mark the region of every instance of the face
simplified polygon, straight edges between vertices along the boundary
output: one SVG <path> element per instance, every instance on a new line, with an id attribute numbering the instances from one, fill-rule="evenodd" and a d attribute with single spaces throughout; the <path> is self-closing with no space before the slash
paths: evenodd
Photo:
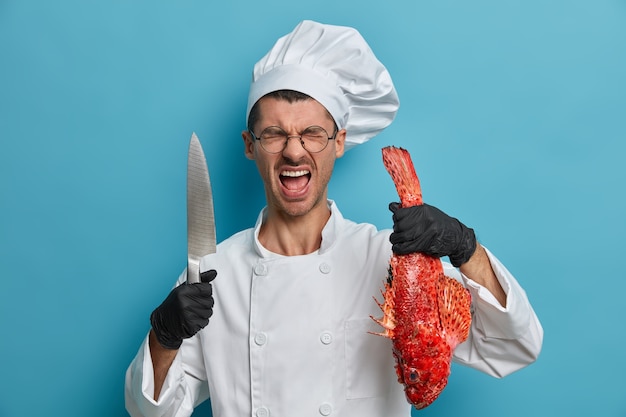
<path id="1" fill-rule="evenodd" d="M 283 151 L 276 154 L 270 154 L 263 149 L 258 141 L 254 139 L 246 130 L 242 134 L 244 140 L 246 157 L 255 161 L 264 184 L 269 213 L 278 213 L 293 217 L 302 216 L 318 209 L 326 210 L 327 188 L 336 159 L 342 156 L 344 151 L 345 130 L 341 129 L 337 134 L 335 140 L 330 140 L 327 147 L 319 153 L 310 153 L 304 149 L 297 138 L 291 138 Z M 253 128 L 256 136 L 269 126 L 278 126 L 291 135 L 297 135 L 309 126 L 316 125 L 323 127 L 330 135 L 334 130 L 334 122 L 324 107 L 314 99 L 291 102 L 270 97 L 264 97 L 258 103 L 261 117 Z"/>

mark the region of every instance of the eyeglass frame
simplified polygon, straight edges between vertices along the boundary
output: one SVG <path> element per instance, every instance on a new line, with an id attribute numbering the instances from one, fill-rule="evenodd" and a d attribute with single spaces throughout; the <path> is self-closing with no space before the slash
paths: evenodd
<path id="1" fill-rule="evenodd" d="M 335 124 L 334 128 L 334 132 L 332 136 L 327 136 L 327 141 L 323 148 L 317 151 L 312 151 L 307 149 L 302 138 L 302 134 L 298 135 L 289 135 L 282 127 L 273 125 L 266 127 L 261 133 L 261 137 L 265 131 L 270 128 L 277 128 L 281 130 L 286 134 L 286 138 L 283 145 L 282 149 L 278 151 L 274 152 L 270 152 L 264 147 L 260 137 L 257 137 L 251 129 L 248 130 L 254 140 L 258 141 L 262 149 L 266 152 L 270 154 L 277 154 L 283 152 L 286 148 L 288 144 L 290 138 L 299 138 L 301 145 L 307 152 L 312 153 L 319 153 L 326 149 L 330 140 L 335 140 L 339 130 Z M 302 133 L 311 128 L 318 128 L 325 132 L 325 135 L 328 135 L 327 131 L 322 127 L 318 125 L 311 125 L 302 130 Z"/>

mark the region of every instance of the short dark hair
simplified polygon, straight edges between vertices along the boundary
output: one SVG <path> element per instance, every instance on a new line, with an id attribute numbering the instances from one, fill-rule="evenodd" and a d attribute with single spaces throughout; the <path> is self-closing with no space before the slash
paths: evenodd
<path id="1" fill-rule="evenodd" d="M 298 101 L 304 101 L 313 99 L 312 97 L 304 93 L 298 91 L 292 90 L 276 90 L 265 95 L 260 98 L 253 106 L 250 111 L 248 118 L 248 123 L 247 127 L 249 131 L 252 131 L 254 126 L 260 117 L 258 104 L 261 99 L 266 97 L 270 97 L 274 98 L 278 100 L 284 100 L 290 103 Z M 334 121 L 332 117 L 329 112 L 329 117 Z"/>

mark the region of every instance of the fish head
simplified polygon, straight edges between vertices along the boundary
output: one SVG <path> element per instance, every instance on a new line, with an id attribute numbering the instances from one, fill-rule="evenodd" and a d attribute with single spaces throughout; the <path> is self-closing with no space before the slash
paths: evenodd
<path id="1" fill-rule="evenodd" d="M 402 350 L 394 349 L 394 354 L 396 361 L 396 370 L 399 382 L 403 384 L 407 400 L 417 409 L 423 409 L 435 401 L 446 386 L 450 372 L 451 354 L 449 346 L 443 343 L 427 346 L 413 341 L 406 343 Z"/>

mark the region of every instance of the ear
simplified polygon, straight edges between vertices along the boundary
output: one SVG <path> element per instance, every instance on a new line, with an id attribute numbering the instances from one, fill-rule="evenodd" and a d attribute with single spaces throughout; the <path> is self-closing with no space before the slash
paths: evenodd
<path id="1" fill-rule="evenodd" d="M 335 139 L 335 148 L 336 158 L 341 158 L 343 155 L 345 151 L 345 143 L 346 133 L 347 133 L 345 129 L 342 129 L 337 132 Z"/>
<path id="2" fill-rule="evenodd" d="M 254 139 L 253 139 L 251 134 L 247 130 L 243 130 L 245 131 L 242 131 L 242 138 L 244 142 L 244 153 L 247 159 L 251 160 L 255 160 L 254 153 Z"/>

